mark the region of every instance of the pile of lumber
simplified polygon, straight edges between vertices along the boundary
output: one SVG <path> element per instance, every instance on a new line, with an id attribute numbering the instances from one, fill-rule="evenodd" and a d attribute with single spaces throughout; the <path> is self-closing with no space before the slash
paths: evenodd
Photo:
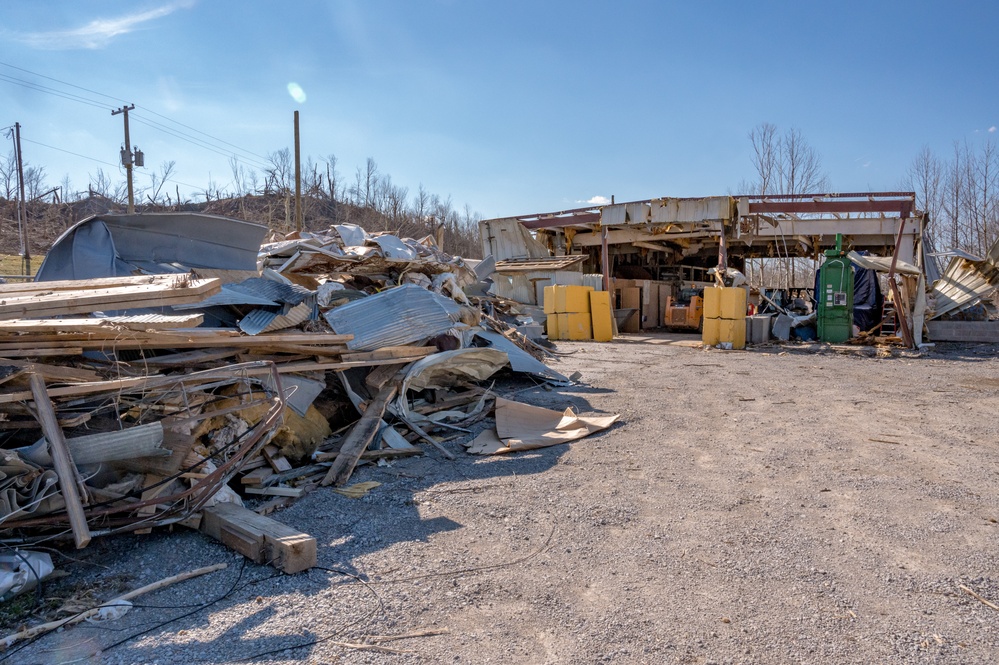
<path id="1" fill-rule="evenodd" d="M 453 459 L 441 442 L 469 433 L 469 425 L 491 414 L 494 396 L 481 383 L 501 366 L 514 365 L 507 353 L 528 351 L 534 364 L 545 353 L 501 320 L 504 304 L 496 298 L 469 299 L 461 289 L 476 279 L 460 258 L 444 254 L 429 238 L 415 241 L 341 225 L 321 234 L 295 234 L 261 249 L 261 272 L 234 283 L 187 273 L 0 285 L 0 541 L 20 544 L 63 537 L 84 548 L 93 537 L 176 524 L 198 528 L 255 560 L 271 562 L 289 573 L 315 564 L 315 541 L 263 516 L 317 487 L 346 485 L 358 464 L 422 454 L 424 444 Z M 475 334 L 494 337 L 507 350 L 476 348 Z M 368 341 L 355 339 L 355 327 Z"/>

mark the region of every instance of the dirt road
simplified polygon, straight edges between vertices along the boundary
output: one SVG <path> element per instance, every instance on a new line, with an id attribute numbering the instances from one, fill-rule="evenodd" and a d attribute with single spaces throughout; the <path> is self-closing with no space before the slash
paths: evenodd
<path id="1" fill-rule="evenodd" d="M 347 499 L 321 488 L 276 517 L 320 539 L 320 569 L 293 577 L 273 576 L 272 569 L 250 565 L 196 533 L 158 534 L 99 542 L 67 566 L 76 580 L 133 586 L 192 567 L 229 560 L 230 570 L 148 596 L 149 606 L 105 627 L 83 626 L 40 640 L 8 662 L 64 662 L 104 647 L 94 662 L 232 662 L 268 651 L 263 662 L 426 663 L 869 663 L 874 662 L 993 663 L 999 660 L 999 612 L 985 603 L 999 604 L 999 356 L 995 347 L 942 348 L 921 357 L 869 357 L 856 353 L 803 353 L 775 347 L 747 352 L 702 351 L 664 335 L 599 344 L 563 343 L 559 349 L 578 352 L 556 363 L 561 372 L 582 371 L 584 385 L 550 391 L 529 388 L 514 398 L 551 407 L 573 406 L 583 412 L 623 414 L 611 430 L 569 445 L 505 457 L 444 459 L 437 454 L 359 470 L 353 479 L 383 483 L 362 500 Z M 378 650 L 358 648 L 365 637 L 415 633 L 421 636 L 378 643 Z"/>

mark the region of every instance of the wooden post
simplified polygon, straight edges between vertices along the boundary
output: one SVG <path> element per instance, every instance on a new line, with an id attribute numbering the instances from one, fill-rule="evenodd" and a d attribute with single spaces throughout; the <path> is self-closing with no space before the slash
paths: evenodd
<path id="1" fill-rule="evenodd" d="M 909 348 L 914 348 L 913 332 L 909 328 L 909 318 L 901 299 L 901 295 L 894 278 L 899 253 L 905 224 L 907 217 L 904 215 L 899 218 L 899 227 L 889 272 L 887 279 L 895 304 L 896 315 L 898 316 L 901 329 L 903 342 Z"/>
<path id="2" fill-rule="evenodd" d="M 299 110 L 294 111 L 294 134 L 295 156 L 295 215 L 296 231 L 301 233 L 303 218 L 301 188 L 301 166 L 300 143 L 299 120 Z"/>
<path id="3" fill-rule="evenodd" d="M 84 513 L 77 485 L 77 471 L 72 459 L 61 428 L 58 423 L 55 410 L 47 392 L 44 381 L 38 373 L 30 373 L 29 381 L 37 413 L 37 417 L 49 445 L 50 452 L 59 482 L 77 549 L 85 548 L 91 540 L 91 536 Z"/>
<path id="4" fill-rule="evenodd" d="M 362 454 L 376 434 L 383 417 L 387 404 L 395 395 L 399 385 L 395 383 L 388 383 L 378 393 L 376 397 L 369 402 L 364 413 L 343 442 L 341 449 L 329 471 L 321 483 L 324 487 L 331 484 L 342 486 L 349 478 Z"/>

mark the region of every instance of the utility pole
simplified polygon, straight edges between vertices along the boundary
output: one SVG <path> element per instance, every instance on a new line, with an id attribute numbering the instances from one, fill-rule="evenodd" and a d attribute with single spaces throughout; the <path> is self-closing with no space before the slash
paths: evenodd
<path id="1" fill-rule="evenodd" d="M 28 243 L 26 201 L 20 135 L 20 125 L 16 122 L 14 128 L 14 138 L 19 187 L 18 220 L 21 238 L 20 238 L 22 253 L 22 269 L 24 275 L 31 275 L 31 264 L 30 249 Z"/>
<path id="2" fill-rule="evenodd" d="M 296 231 L 300 233 L 302 230 L 303 217 L 301 191 L 301 167 L 300 144 L 299 119 L 299 112 L 297 109 L 294 113 L 294 135 L 295 157 L 295 213 Z"/>
<path id="3" fill-rule="evenodd" d="M 121 153 L 121 161 L 126 170 L 127 179 L 128 201 L 128 214 L 135 214 L 134 204 L 133 179 L 132 168 L 133 170 L 133 157 L 130 143 L 128 119 L 128 112 L 136 107 L 132 104 L 111 112 L 112 116 L 122 114 L 124 119 L 124 147 Z"/>

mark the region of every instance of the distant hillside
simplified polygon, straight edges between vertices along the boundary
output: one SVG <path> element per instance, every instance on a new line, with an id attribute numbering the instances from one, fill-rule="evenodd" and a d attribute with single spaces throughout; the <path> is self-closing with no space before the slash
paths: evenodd
<path id="1" fill-rule="evenodd" d="M 320 192 L 303 195 L 303 230 L 321 230 L 340 223 L 358 224 L 370 232 L 386 231 L 402 237 L 420 237 L 431 235 L 441 238 L 444 250 L 452 254 L 472 258 L 480 258 L 478 235 L 478 216 L 471 214 L 467 206 L 463 214 L 452 208 L 449 200 L 443 202 L 434 196 L 408 206 L 405 200 L 374 201 L 366 206 L 336 199 Z M 219 215 L 265 224 L 278 235 L 294 231 L 294 194 L 284 191 L 235 197 L 221 196 L 213 199 L 209 193 L 205 202 L 164 205 L 136 205 L 137 212 L 185 211 Z M 125 213 L 127 205 L 92 192 L 80 200 L 63 203 L 30 202 L 27 207 L 29 246 L 32 256 L 46 253 L 56 238 L 74 223 L 92 215 L 110 212 Z M 17 254 L 20 250 L 16 201 L 0 197 L 0 253 Z"/>

